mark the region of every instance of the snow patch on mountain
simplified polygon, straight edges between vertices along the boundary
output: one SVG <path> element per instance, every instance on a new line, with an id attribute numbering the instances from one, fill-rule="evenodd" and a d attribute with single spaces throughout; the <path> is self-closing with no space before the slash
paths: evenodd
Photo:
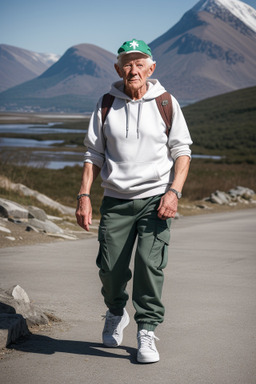
<path id="1" fill-rule="evenodd" d="M 31 57 L 36 61 L 42 62 L 43 63 L 49 67 L 50 66 L 57 62 L 59 60 L 60 56 L 52 53 L 41 53 L 31 52 Z"/>
<path id="2" fill-rule="evenodd" d="M 218 3 L 227 9 L 235 16 L 240 19 L 243 23 L 250 27 L 252 30 L 256 32 L 256 10 L 252 7 L 247 4 L 243 3 L 242 1 L 236 0 L 216 0 L 217 4 Z"/>
<path id="3" fill-rule="evenodd" d="M 206 11 L 211 13 L 216 14 L 216 10 L 219 9 L 223 10 L 223 12 L 227 11 L 229 12 L 241 21 L 252 30 L 256 33 L 256 10 L 252 7 L 239 0 L 202 0 L 194 6 L 194 10 L 198 12 L 202 11 Z"/>

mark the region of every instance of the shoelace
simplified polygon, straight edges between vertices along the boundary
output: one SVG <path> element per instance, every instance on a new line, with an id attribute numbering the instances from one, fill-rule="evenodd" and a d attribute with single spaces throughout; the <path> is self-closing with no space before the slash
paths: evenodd
<path id="1" fill-rule="evenodd" d="M 146 333 L 143 332 L 142 334 L 142 331 L 138 337 L 140 344 L 140 348 L 146 348 L 148 347 L 152 349 L 152 343 L 154 347 L 154 340 L 160 340 L 153 334 L 154 335 L 150 334 L 150 335 Z"/>

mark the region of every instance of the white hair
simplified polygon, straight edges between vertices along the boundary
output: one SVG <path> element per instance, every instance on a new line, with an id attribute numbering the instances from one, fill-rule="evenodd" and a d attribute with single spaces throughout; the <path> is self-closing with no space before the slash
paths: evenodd
<path id="1" fill-rule="evenodd" d="M 157 63 L 152 59 L 154 58 L 149 57 L 145 57 L 145 59 L 149 67 L 150 67 L 154 64 Z M 117 58 L 117 64 L 120 69 L 122 66 L 122 57 L 127 56 L 125 55 L 119 55 Z"/>

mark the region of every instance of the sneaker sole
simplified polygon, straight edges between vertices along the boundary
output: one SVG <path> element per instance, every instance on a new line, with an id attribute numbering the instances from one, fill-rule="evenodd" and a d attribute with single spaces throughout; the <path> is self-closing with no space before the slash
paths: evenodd
<path id="1" fill-rule="evenodd" d="M 137 357 L 137 362 L 142 363 L 148 364 L 149 363 L 155 363 L 159 361 L 160 359 L 160 357 L 159 356 L 154 358 L 150 357 L 152 358 L 148 357 L 150 358 L 145 358 L 138 356 Z"/>

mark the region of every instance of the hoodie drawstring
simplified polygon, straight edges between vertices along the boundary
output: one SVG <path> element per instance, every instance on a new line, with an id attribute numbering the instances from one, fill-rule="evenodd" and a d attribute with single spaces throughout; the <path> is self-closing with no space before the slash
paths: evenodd
<path id="1" fill-rule="evenodd" d="M 129 104 L 127 101 L 125 104 L 126 120 L 126 138 L 128 138 L 129 126 Z"/>
<path id="2" fill-rule="evenodd" d="M 138 106 L 138 110 L 137 125 L 137 139 L 139 139 L 139 131 L 140 121 L 142 110 L 142 105 L 143 107 L 142 101 L 140 101 Z"/>
<path id="3" fill-rule="evenodd" d="M 138 108 L 137 123 L 136 131 L 137 133 L 137 139 L 139 139 L 139 129 L 141 116 L 142 110 L 143 102 L 141 99 L 138 104 Z M 130 111 L 129 102 L 126 102 L 125 106 L 126 118 L 126 138 L 128 138 L 129 130 L 129 119 Z"/>

